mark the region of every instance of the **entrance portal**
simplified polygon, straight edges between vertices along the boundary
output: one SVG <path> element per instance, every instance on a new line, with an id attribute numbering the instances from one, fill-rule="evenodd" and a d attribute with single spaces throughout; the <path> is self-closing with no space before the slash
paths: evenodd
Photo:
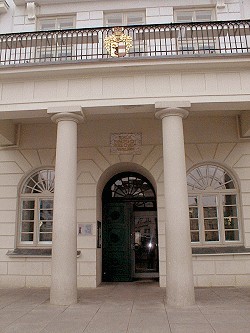
<path id="1" fill-rule="evenodd" d="M 154 190 L 150 182 L 144 177 L 136 173 L 120 173 L 112 178 L 105 187 L 103 193 L 103 270 L 103 281 L 130 281 L 136 278 L 149 278 L 158 277 L 159 273 L 158 262 L 158 244 L 156 198 Z"/>

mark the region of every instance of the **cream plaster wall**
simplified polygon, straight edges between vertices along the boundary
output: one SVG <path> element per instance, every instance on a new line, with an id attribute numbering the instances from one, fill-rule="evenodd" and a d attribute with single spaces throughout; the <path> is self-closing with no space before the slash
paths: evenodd
<path id="1" fill-rule="evenodd" d="M 196 286 L 201 287 L 208 286 L 206 287 L 215 286 L 245 286 L 250 284 L 250 264 L 249 255 L 241 254 L 233 255 L 197 255 L 193 256 L 194 281 Z"/>
<path id="2" fill-rule="evenodd" d="M 0 92 L 0 119 L 15 119 L 35 117 L 49 117 L 45 111 L 50 107 L 76 104 L 88 109 L 87 122 L 79 126 L 78 139 L 77 223 L 89 223 L 93 225 L 93 236 L 78 237 L 78 249 L 82 251 L 77 263 L 79 287 L 94 287 L 101 282 L 101 250 L 96 248 L 96 221 L 101 219 L 101 204 L 100 195 L 105 179 L 113 173 L 127 169 L 144 171 L 157 189 L 160 271 L 160 285 L 165 286 L 165 223 L 161 123 L 153 118 L 153 111 L 145 118 L 114 118 L 122 115 L 122 110 L 115 110 L 116 115 L 105 120 L 98 118 L 91 120 L 97 106 L 138 105 L 152 105 L 159 100 L 187 100 L 197 107 L 184 122 L 186 158 L 187 169 L 203 162 L 214 162 L 226 167 L 236 176 L 241 192 L 242 241 L 246 247 L 250 247 L 250 140 L 238 140 L 236 117 L 229 116 L 230 103 L 238 102 L 242 110 L 241 103 L 249 100 L 250 88 L 250 71 L 246 65 L 238 66 L 237 61 L 226 59 L 221 56 L 219 60 L 214 59 L 207 62 L 197 58 L 193 64 L 189 61 L 170 60 L 157 66 L 161 62 L 140 61 L 129 64 L 121 60 L 119 69 L 110 63 L 104 66 L 98 65 L 89 68 L 85 64 L 56 71 L 51 64 L 50 71 L 44 66 L 32 72 L 32 68 L 25 73 L 20 69 L 1 71 Z M 36 119 L 35 124 L 22 124 L 19 147 L 0 150 L 0 287 L 49 286 L 51 270 L 50 258 L 10 258 L 5 254 L 16 246 L 16 228 L 18 201 L 18 189 L 23 177 L 38 167 L 55 165 L 56 125 L 49 122 L 41 124 Z M 86 1 L 73 4 L 39 6 L 36 11 L 37 17 L 76 14 L 76 27 L 91 27 L 103 25 L 103 13 L 107 11 L 132 10 L 145 9 L 147 24 L 173 22 L 173 7 L 186 6 L 191 8 L 198 3 L 194 0 L 176 0 L 138 1 Z M 193 256 L 195 286 L 224 285 L 250 285 L 250 255 L 235 255 L 199 256 Z M 33 31 L 37 28 L 37 20 L 29 20 L 24 6 L 14 7 L 12 0 L 8 0 L 11 9 L 0 17 L 0 33 L 8 32 Z M 118 132 L 132 133 L 139 132 L 143 135 L 142 153 L 138 155 L 110 155 L 110 134 Z M 224 0 L 225 5 L 217 8 L 217 20 L 225 20 L 246 18 L 246 10 L 249 6 L 247 0 Z M 224 106 L 224 111 L 229 113 L 225 117 L 201 116 L 204 111 L 214 114 L 215 106 L 209 110 L 203 110 L 202 105 L 211 102 Z M 216 5 L 216 1 L 200 0 L 199 6 Z M 237 59 L 244 62 L 244 56 Z"/>
<path id="3" fill-rule="evenodd" d="M 78 170 L 77 193 L 77 223 L 88 223 L 93 225 L 93 236 L 78 236 L 78 249 L 82 251 L 78 261 L 78 287 L 94 287 L 101 282 L 101 250 L 96 248 L 96 220 L 101 218 L 100 192 L 108 178 L 115 172 L 126 170 L 140 170 L 150 177 L 156 187 L 157 194 L 160 267 L 160 285 L 165 286 L 165 229 L 163 171 L 160 120 L 153 119 L 101 120 L 89 121 L 79 126 L 78 137 Z M 15 248 L 16 212 L 18 201 L 18 187 L 23 177 L 37 167 L 54 165 L 55 159 L 55 146 L 56 128 L 55 124 L 22 124 L 20 148 L 0 150 L 0 286 L 14 287 L 19 286 L 49 286 L 51 270 L 49 258 L 11 258 L 6 255 L 7 251 Z M 236 117 L 196 117 L 192 115 L 184 121 L 184 126 L 187 169 L 201 162 L 214 162 L 226 167 L 236 176 L 242 193 L 242 221 L 243 239 L 245 246 L 250 247 L 250 141 L 240 141 L 237 136 Z M 193 256 L 194 272 L 195 286 L 226 285 L 250 285 L 250 255 L 238 255 L 233 255 Z M 142 153 L 138 155 L 111 155 L 109 146 L 110 133 L 129 132 L 141 132 L 143 140 Z"/>
<path id="4" fill-rule="evenodd" d="M 28 118 L 32 116 L 49 117 L 45 111 L 50 107 L 78 104 L 85 108 L 92 107 L 87 111 L 89 116 L 97 112 L 96 108 L 100 106 L 134 105 L 152 105 L 161 99 L 190 101 L 196 107 L 184 123 L 186 158 L 187 170 L 201 162 L 214 162 L 226 167 L 236 176 L 241 192 L 242 241 L 244 245 L 250 248 L 250 141 L 238 139 L 236 119 L 228 113 L 226 117 L 200 116 L 205 103 L 215 102 L 220 104 L 224 103 L 224 113 L 230 110 L 230 103 L 241 103 L 249 100 L 250 90 L 250 72 L 247 66 L 239 68 L 235 62 L 231 65 L 227 63 L 228 59 L 216 60 L 201 64 L 202 59 L 196 58 L 194 63 L 173 61 L 158 66 L 153 62 L 122 63 L 115 71 L 112 64 L 99 65 L 94 68 L 71 67 L 71 73 L 63 68 L 56 72 L 51 64 L 49 72 L 46 66 L 40 67 L 33 74 L 17 69 L 7 72 L 1 70 L 0 91 L 0 119 Z M 166 285 L 165 246 L 165 226 L 161 123 L 149 113 L 147 118 L 110 118 L 106 120 L 87 118 L 86 123 L 79 125 L 78 140 L 77 222 L 93 224 L 93 236 L 78 236 L 78 249 L 82 251 L 77 263 L 79 287 L 94 287 L 101 282 L 101 250 L 96 248 L 96 221 L 101 219 L 101 192 L 105 182 L 113 173 L 125 170 L 137 170 L 145 174 L 155 186 L 157 192 L 160 269 L 160 286 Z M 56 125 L 48 122 L 40 124 L 37 119 L 33 124 L 22 124 L 21 129 L 20 143 L 17 148 L 0 149 L 0 287 L 41 287 L 50 285 L 51 264 L 49 258 L 10 258 L 5 254 L 16 246 L 16 229 L 19 186 L 24 177 L 36 168 L 55 165 Z M 76 14 L 76 27 L 86 27 L 103 26 L 103 13 L 110 11 L 146 9 L 146 24 L 173 22 L 173 9 L 176 5 L 176 0 L 146 0 L 137 2 L 130 0 L 125 2 L 117 1 L 94 1 L 55 5 L 44 5 L 36 8 L 37 17 Z M 193 255 L 195 286 L 250 285 L 250 255 Z M 6 14 L 2 14 L 0 20 L 0 33 L 27 31 L 37 30 L 37 20 L 28 20 L 26 8 L 22 6 L 14 7 L 13 0 L 7 0 L 11 7 Z M 142 154 L 137 155 L 110 155 L 110 133 L 127 133 L 140 132 L 143 136 Z M 216 8 L 217 20 L 233 20 L 247 17 L 248 0 L 225 0 L 223 5 Z M 191 8 L 197 4 L 197 0 L 180 0 L 177 5 Z M 199 0 L 199 6 L 215 6 L 217 1 Z M 121 116 L 121 111 L 115 111 L 116 115 Z"/>

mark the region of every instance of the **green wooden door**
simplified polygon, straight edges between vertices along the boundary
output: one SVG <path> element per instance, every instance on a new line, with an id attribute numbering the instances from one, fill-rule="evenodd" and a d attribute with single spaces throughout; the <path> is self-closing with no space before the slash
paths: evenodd
<path id="1" fill-rule="evenodd" d="M 103 233 L 103 281 L 131 281 L 132 278 L 131 273 L 131 252 L 130 229 L 130 213 L 128 204 L 124 203 L 113 203 L 111 204 L 106 204 L 104 208 Z"/>

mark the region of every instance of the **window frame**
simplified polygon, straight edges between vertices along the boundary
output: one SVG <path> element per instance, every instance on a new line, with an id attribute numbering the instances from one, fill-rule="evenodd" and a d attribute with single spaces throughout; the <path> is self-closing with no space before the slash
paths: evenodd
<path id="1" fill-rule="evenodd" d="M 210 188 L 203 190 L 190 190 L 188 187 L 188 198 L 193 197 L 197 197 L 198 201 L 197 205 L 198 213 L 199 241 L 191 241 L 192 247 L 198 247 L 202 246 L 207 247 L 234 246 L 243 245 L 243 237 L 242 228 L 243 228 L 241 216 L 241 210 L 240 193 L 238 183 L 235 178 L 230 171 L 223 166 L 213 163 L 209 163 L 200 164 L 193 167 L 187 172 L 187 176 L 193 171 L 198 168 L 204 166 L 212 166 L 216 168 L 220 168 L 230 176 L 232 181 L 233 181 L 234 187 L 233 189 L 223 189 L 215 190 Z M 204 206 L 201 199 L 205 196 L 215 196 L 217 201 L 217 213 L 219 241 L 205 241 L 205 229 L 204 210 Z M 235 195 L 236 199 L 236 204 L 231 206 L 236 206 L 237 211 L 238 229 L 232 229 L 234 230 L 238 230 L 239 240 L 226 240 L 226 233 L 225 222 L 224 209 L 225 205 L 223 202 L 223 196 L 227 195 Z M 189 204 L 189 213 L 191 207 L 197 207 L 195 206 Z M 192 230 L 190 225 L 190 236 Z"/>
<path id="2" fill-rule="evenodd" d="M 215 21 L 216 19 L 216 8 L 212 6 L 204 6 L 200 7 L 182 7 L 174 8 L 174 22 L 177 23 L 182 23 L 199 22 L 208 22 Z M 211 21 L 204 20 L 200 21 L 201 20 L 196 20 L 196 12 L 198 12 L 198 11 L 202 12 L 203 11 L 210 11 L 211 13 Z M 193 13 L 192 16 L 192 20 L 190 21 L 178 21 L 177 18 L 178 13 L 180 13 L 181 12 L 188 12 Z"/>
<path id="3" fill-rule="evenodd" d="M 41 212 L 40 204 L 40 200 L 52 200 L 52 206 L 54 201 L 54 193 L 46 190 L 40 193 L 22 193 L 25 187 L 29 180 L 39 172 L 44 171 L 51 171 L 55 172 L 53 167 L 47 167 L 41 168 L 35 170 L 23 179 L 19 188 L 19 198 L 17 223 L 16 234 L 16 246 L 19 248 L 52 248 L 52 241 L 40 241 L 39 239 L 41 234 L 39 225 L 40 223 L 40 210 Z M 27 200 L 34 201 L 34 216 L 33 241 L 21 241 L 23 217 L 22 219 L 23 209 L 23 201 Z M 52 234 L 53 232 L 53 217 L 52 219 Z"/>
<path id="4" fill-rule="evenodd" d="M 58 16 L 42 16 L 38 17 L 37 22 L 37 30 L 40 31 L 49 31 L 60 30 L 75 29 L 76 27 L 76 16 L 74 15 L 62 15 Z M 61 29 L 58 24 L 58 21 L 65 19 L 67 19 L 70 18 L 72 19 L 72 28 Z M 41 21 L 45 20 L 54 20 L 55 22 L 55 28 L 53 29 L 41 29 Z"/>
<path id="5" fill-rule="evenodd" d="M 216 8 L 209 6 L 202 7 L 179 7 L 174 9 L 174 23 L 185 24 L 199 22 L 205 23 L 217 20 L 216 19 Z M 185 55 L 194 54 L 198 53 L 199 54 L 215 53 L 216 48 L 217 40 L 212 39 L 208 38 L 187 38 L 185 35 L 185 30 L 181 28 L 177 41 L 177 46 L 178 52 Z M 196 13 L 202 11 L 206 12 L 207 11 L 211 11 L 211 20 L 196 20 Z M 178 21 L 177 17 L 180 12 L 188 12 L 192 13 L 192 18 L 190 22 L 190 20 Z"/>
<path id="6" fill-rule="evenodd" d="M 128 14 L 133 13 L 138 13 L 142 14 L 143 19 L 143 23 L 137 25 L 146 24 L 146 11 L 145 9 L 143 10 L 138 10 L 114 11 L 105 11 L 103 14 L 104 26 L 107 27 L 125 26 L 132 26 L 130 23 L 130 25 L 126 22 L 128 22 Z M 122 23 L 119 25 L 108 25 L 108 21 L 107 23 L 108 18 L 106 17 L 116 14 L 121 14 L 122 16 Z M 136 25 L 135 23 L 134 25 Z"/>
<path id="7" fill-rule="evenodd" d="M 51 40 L 51 45 L 49 44 L 45 46 L 41 46 L 41 47 L 37 49 L 36 57 L 40 60 L 42 59 L 45 61 L 43 62 L 50 61 L 48 62 L 55 61 L 58 59 L 65 61 L 69 59 L 70 60 L 75 57 L 72 52 L 72 48 L 71 44 L 64 46 L 58 42 L 53 31 L 61 31 L 75 29 L 76 27 L 76 19 L 75 15 L 62 15 L 60 16 L 42 16 L 38 18 L 37 23 L 37 30 L 44 32 L 51 32 L 51 36 L 49 37 Z M 50 20 L 55 22 L 55 29 L 41 29 L 41 21 Z M 61 29 L 59 25 L 60 20 L 64 20 L 67 19 L 71 19 L 72 23 L 72 27 L 70 28 Z"/>

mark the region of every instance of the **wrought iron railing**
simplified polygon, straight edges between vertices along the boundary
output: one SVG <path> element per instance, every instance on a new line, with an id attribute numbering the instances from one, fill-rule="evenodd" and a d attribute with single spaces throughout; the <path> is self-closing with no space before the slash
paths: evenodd
<path id="1" fill-rule="evenodd" d="M 83 62 L 89 60 L 94 60 L 107 59 L 121 56 L 129 58 L 175 56 L 191 56 L 227 54 L 241 54 L 250 52 L 250 20 L 242 20 L 240 21 L 234 21 L 191 23 L 176 24 L 178 23 L 154 25 L 128 26 L 122 28 L 119 32 L 126 36 L 119 41 L 118 37 L 116 45 L 107 42 L 109 37 L 114 34 L 114 28 L 109 27 L 97 28 L 45 31 L 18 33 L 0 34 L 0 65 L 34 64 L 41 63 L 70 62 Z M 125 37 L 129 35 L 132 39 L 132 46 L 125 44 L 130 41 Z M 119 52 L 119 48 L 123 49 L 123 52 Z"/>

